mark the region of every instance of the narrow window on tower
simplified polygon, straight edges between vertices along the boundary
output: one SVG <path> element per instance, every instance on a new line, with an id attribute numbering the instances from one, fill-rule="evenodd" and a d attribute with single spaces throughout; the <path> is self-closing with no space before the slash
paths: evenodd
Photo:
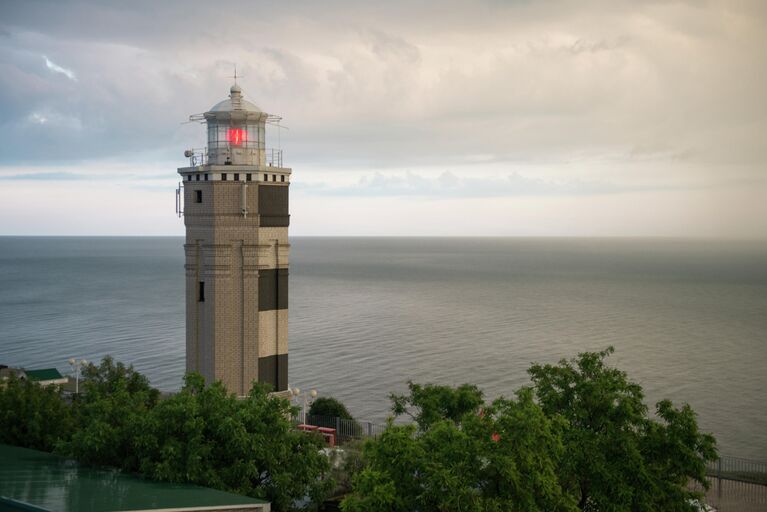
<path id="1" fill-rule="evenodd" d="M 276 175 L 272 175 L 272 181 L 276 182 L 277 181 L 277 177 Z"/>
<path id="2" fill-rule="evenodd" d="M 205 283 L 201 281 L 201 282 L 198 283 L 198 302 L 204 302 L 205 300 L 205 286 L 204 288 Z"/>
<path id="3" fill-rule="evenodd" d="M 246 181 L 250 182 L 251 180 L 252 182 L 252 175 L 251 173 L 247 173 L 246 176 Z"/>
<path id="4" fill-rule="evenodd" d="M 264 181 L 268 181 L 268 174 L 264 174 Z"/>
<path id="5" fill-rule="evenodd" d="M 200 181 L 200 175 L 198 174 L 196 174 L 196 181 Z"/>
<path id="6" fill-rule="evenodd" d="M 222 173 L 221 178 L 222 181 L 227 181 L 227 173 Z"/>
<path id="7" fill-rule="evenodd" d="M 195 190 L 195 202 L 198 203 L 202 203 L 202 191 L 200 190 Z"/>
<path id="8" fill-rule="evenodd" d="M 234 173 L 234 181 L 239 181 L 239 175 L 240 177 L 239 173 Z"/>
<path id="9" fill-rule="evenodd" d="M 285 180 L 285 176 L 283 175 L 281 175 L 281 182 L 284 182 Z"/>
<path id="10" fill-rule="evenodd" d="M 206 174 L 208 173 L 204 174 L 204 181 L 208 181 L 208 174 Z"/>
<path id="11" fill-rule="evenodd" d="M 187 181 L 191 181 L 192 180 L 192 176 L 190 175 L 187 176 Z"/>

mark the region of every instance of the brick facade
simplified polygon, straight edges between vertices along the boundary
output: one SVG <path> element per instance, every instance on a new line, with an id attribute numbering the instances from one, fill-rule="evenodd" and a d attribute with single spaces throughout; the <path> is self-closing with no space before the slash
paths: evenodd
<path id="1" fill-rule="evenodd" d="M 197 180 L 197 176 L 211 175 L 222 166 L 204 166 L 178 169 L 184 180 L 184 214 L 186 229 L 186 331 L 187 371 L 198 371 L 209 381 L 221 380 L 229 391 L 242 396 L 247 394 L 253 381 L 268 382 L 276 392 L 287 389 L 288 322 L 287 304 L 289 255 L 287 204 L 289 180 L 274 182 L 244 181 L 245 171 L 241 171 L 239 182 L 233 180 L 233 173 L 228 173 L 227 180 Z M 270 167 L 268 172 L 289 178 L 290 169 Z M 264 200 L 266 212 L 260 210 L 259 198 Z M 200 283 L 204 283 L 204 297 L 200 296 Z M 258 173 L 259 165 L 246 172 Z"/>

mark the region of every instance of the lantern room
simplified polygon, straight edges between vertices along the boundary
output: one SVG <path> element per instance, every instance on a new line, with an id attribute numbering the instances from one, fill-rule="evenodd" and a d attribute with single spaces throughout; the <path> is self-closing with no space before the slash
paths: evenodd
<path id="1" fill-rule="evenodd" d="M 235 84 L 230 89 L 229 98 L 216 104 L 207 112 L 189 117 L 191 121 L 204 121 L 207 125 L 207 146 L 204 158 L 194 164 L 204 163 L 214 165 L 243 165 L 264 167 L 269 166 L 281 167 L 281 155 L 278 150 L 267 150 L 265 145 L 266 123 L 278 125 L 280 118 L 267 114 L 254 104 L 244 99 L 239 85 Z"/>

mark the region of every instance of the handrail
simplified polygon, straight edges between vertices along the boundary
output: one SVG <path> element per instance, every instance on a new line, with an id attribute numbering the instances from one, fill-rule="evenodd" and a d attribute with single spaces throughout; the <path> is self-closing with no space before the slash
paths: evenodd
<path id="1" fill-rule="evenodd" d="M 283 167 L 283 156 L 282 149 L 274 148 L 261 148 L 256 151 L 263 151 L 266 166 L 271 167 Z M 195 148 L 188 150 L 185 154 L 190 158 L 190 167 L 194 167 L 208 164 L 209 162 L 207 148 Z"/>

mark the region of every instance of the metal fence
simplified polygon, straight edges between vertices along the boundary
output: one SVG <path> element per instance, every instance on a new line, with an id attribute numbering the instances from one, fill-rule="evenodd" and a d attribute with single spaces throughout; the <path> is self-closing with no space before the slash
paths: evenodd
<path id="1" fill-rule="evenodd" d="M 763 485 L 767 486 L 767 462 L 728 456 L 721 456 L 718 460 L 710 463 L 707 467 L 707 475 L 714 478 Z"/>
<path id="2" fill-rule="evenodd" d="M 720 512 L 753 512 L 767 510 L 767 462 L 728 456 L 721 456 L 719 460 L 708 463 L 707 470 L 708 491 L 696 482 L 691 485 L 692 488 L 705 494 L 705 502 Z"/>
<path id="3" fill-rule="evenodd" d="M 386 428 L 386 424 L 375 423 L 367 421 L 349 420 L 336 417 L 313 415 L 306 414 L 299 412 L 293 419 L 294 423 L 299 424 L 303 424 L 314 425 L 319 427 L 332 428 L 336 430 L 336 441 L 340 444 L 351 440 L 360 439 L 367 437 L 375 437 L 383 433 Z"/>
<path id="4" fill-rule="evenodd" d="M 722 456 L 721 459 L 709 464 L 706 479 L 710 488 L 706 489 L 700 484 L 694 481 L 690 485 L 691 489 L 701 492 L 705 495 L 705 502 L 719 512 L 754 512 L 767 510 L 767 487 L 764 483 L 767 479 L 767 463 L 741 458 Z"/>

